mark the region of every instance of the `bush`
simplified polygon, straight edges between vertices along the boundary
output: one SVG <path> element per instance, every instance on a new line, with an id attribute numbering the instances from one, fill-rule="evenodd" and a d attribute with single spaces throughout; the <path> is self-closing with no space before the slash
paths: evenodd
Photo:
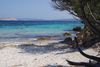
<path id="1" fill-rule="evenodd" d="M 71 36 L 71 33 L 67 32 L 62 35 L 64 36 Z"/>
<path id="2" fill-rule="evenodd" d="M 74 30 L 73 31 L 81 32 L 80 31 L 82 30 L 81 27 L 76 27 L 72 29 Z"/>

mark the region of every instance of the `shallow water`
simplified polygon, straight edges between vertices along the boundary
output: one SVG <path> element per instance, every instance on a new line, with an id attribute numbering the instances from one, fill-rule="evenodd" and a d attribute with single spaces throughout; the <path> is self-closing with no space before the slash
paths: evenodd
<path id="1" fill-rule="evenodd" d="M 73 33 L 72 29 L 77 26 L 81 26 L 81 27 L 84 25 L 79 22 L 81 21 L 0 21 L 0 38 L 29 38 L 39 36 L 56 36 L 61 35 L 66 32 L 68 31 Z"/>

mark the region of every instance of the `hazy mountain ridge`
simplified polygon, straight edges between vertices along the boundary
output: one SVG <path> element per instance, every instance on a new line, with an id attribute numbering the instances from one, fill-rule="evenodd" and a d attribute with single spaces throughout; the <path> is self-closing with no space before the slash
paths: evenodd
<path id="1" fill-rule="evenodd" d="M 4 21 L 14 20 L 18 20 L 15 18 L 0 18 L 0 20 L 6 20 Z"/>

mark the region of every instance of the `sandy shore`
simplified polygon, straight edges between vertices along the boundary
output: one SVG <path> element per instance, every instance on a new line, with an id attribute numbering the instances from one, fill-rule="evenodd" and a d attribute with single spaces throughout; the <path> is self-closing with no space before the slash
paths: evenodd
<path id="1" fill-rule="evenodd" d="M 51 67 L 56 67 L 58 65 L 62 65 L 66 67 L 69 66 L 67 62 L 66 63 L 66 59 L 73 61 L 86 61 L 87 63 L 88 59 L 84 57 L 80 54 L 80 53 L 76 51 L 77 52 L 73 52 L 74 50 L 71 51 L 68 49 L 66 44 L 62 44 L 58 42 L 60 41 L 56 40 L 48 40 L 40 41 L 36 41 L 28 40 L 30 41 L 20 42 L 1 42 L 0 45 L 0 67 L 46 67 L 44 66 Z M 92 55 L 97 55 L 97 53 L 92 49 L 88 49 L 83 51 L 86 53 Z"/>

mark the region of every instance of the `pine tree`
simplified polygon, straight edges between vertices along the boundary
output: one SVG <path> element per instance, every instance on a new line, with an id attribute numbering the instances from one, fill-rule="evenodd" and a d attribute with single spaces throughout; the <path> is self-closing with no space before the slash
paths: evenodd
<path id="1" fill-rule="evenodd" d="M 98 39 L 100 42 L 100 0 L 52 0 L 54 8 L 61 10 L 61 11 L 66 10 L 71 14 L 75 16 L 80 18 L 82 21 L 80 22 L 84 23 L 84 29 L 80 32 L 81 34 L 81 38 L 83 42 L 84 46 L 86 46 L 87 46 L 87 44 L 85 45 L 85 43 L 89 43 L 88 44 L 88 46 L 91 45 L 92 44 L 93 46 L 93 43 L 89 42 L 94 39 L 94 40 Z"/>

